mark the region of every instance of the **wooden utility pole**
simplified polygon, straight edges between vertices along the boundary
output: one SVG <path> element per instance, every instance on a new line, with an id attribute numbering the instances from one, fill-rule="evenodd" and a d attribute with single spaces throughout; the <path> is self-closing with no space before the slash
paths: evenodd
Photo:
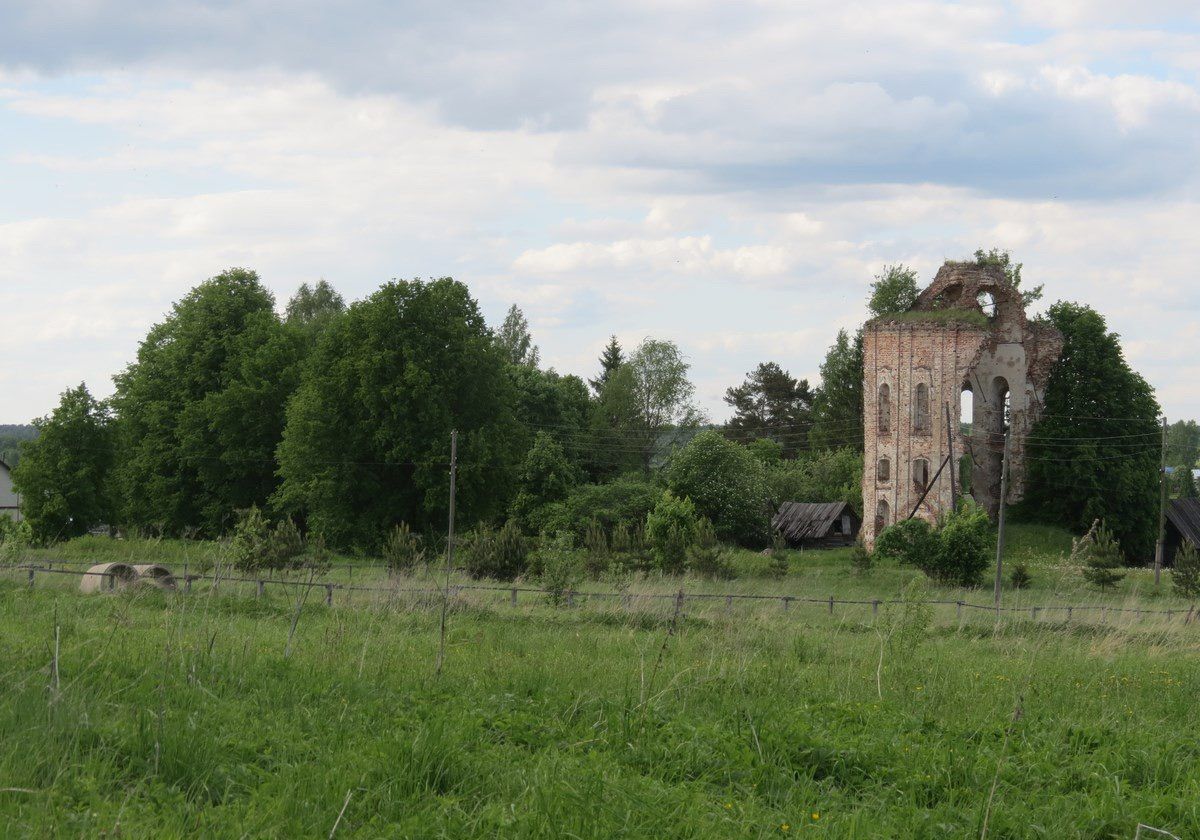
<path id="1" fill-rule="evenodd" d="M 945 415 L 948 451 L 948 458 L 950 469 L 951 501 L 951 511 L 956 510 L 957 504 L 957 486 L 955 473 L 957 466 L 954 459 L 953 436 L 953 431 L 951 427 L 951 415 L 949 403 L 947 401 L 944 405 L 945 409 Z"/>
<path id="2" fill-rule="evenodd" d="M 1168 427 L 1165 414 L 1162 421 L 1162 437 L 1160 467 L 1160 504 L 1158 529 L 1154 567 L 1154 580 L 1156 588 L 1160 583 L 1161 571 L 1163 561 L 1165 534 L 1165 511 L 1167 499 L 1166 474 L 1166 454 Z"/>
<path id="3" fill-rule="evenodd" d="M 453 558 L 454 540 L 456 485 L 457 447 L 457 431 L 453 430 L 451 434 L 451 450 L 450 473 L 448 537 L 444 581 L 441 610 L 439 645 L 436 667 L 436 675 L 440 676 L 444 659 L 446 632 L 446 623 L 450 580 Z"/>
<path id="4" fill-rule="evenodd" d="M 1009 466 L 1009 439 L 1010 431 L 1006 430 L 1005 434 L 1001 468 L 1001 482 L 998 515 L 998 528 L 996 558 L 996 568 L 994 586 L 994 601 L 996 609 L 999 609 L 1001 601 L 1002 577 L 1002 563 L 1005 539 L 1005 519 L 1007 490 Z"/>

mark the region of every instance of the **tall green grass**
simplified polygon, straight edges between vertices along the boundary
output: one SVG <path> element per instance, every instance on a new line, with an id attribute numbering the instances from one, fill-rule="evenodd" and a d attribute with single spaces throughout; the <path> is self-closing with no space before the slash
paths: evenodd
<path id="1" fill-rule="evenodd" d="M 901 620 L 897 606 L 855 617 L 812 610 L 686 610 L 673 635 L 668 634 L 670 609 L 564 608 L 457 602 L 451 617 L 446 670 L 434 679 L 437 611 L 398 598 L 329 609 L 316 599 L 303 609 L 291 657 L 283 656 L 295 602 L 280 590 L 259 601 L 232 593 L 81 595 L 58 587 L 28 589 L 0 577 L 0 834 L 16 837 L 327 837 L 345 804 L 337 836 L 466 837 L 977 837 L 989 787 L 997 780 L 989 837 L 1131 837 L 1139 820 L 1189 837 L 1200 833 L 1200 749 L 1194 736 L 1195 700 L 1200 690 L 1196 626 L 1145 622 L 1102 627 L 1024 621 L 916 626 L 904 646 L 891 645 L 882 634 Z M 57 622 L 59 684 L 52 676 Z"/>

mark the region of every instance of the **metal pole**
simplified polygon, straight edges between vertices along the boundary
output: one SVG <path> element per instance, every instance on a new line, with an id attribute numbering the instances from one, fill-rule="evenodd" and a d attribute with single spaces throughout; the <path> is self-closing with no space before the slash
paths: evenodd
<path id="1" fill-rule="evenodd" d="M 451 434 L 451 452 L 450 473 L 448 539 L 446 556 L 445 573 L 439 635 L 439 646 L 436 667 L 436 675 L 440 676 L 444 658 L 446 631 L 447 606 L 453 557 L 455 516 L 456 471 L 457 459 L 457 431 L 453 430 Z"/>
<path id="2" fill-rule="evenodd" d="M 956 465 L 954 461 L 954 456 L 953 437 L 951 425 L 951 414 L 948 402 L 944 403 L 945 411 L 946 428 L 948 449 L 948 457 L 950 469 L 951 501 L 951 511 L 955 510 L 957 505 L 957 485 L 955 473 L 956 471 Z"/>
<path id="3" fill-rule="evenodd" d="M 1165 414 L 1162 421 L 1162 438 L 1160 472 L 1160 505 L 1158 531 L 1154 565 L 1154 580 L 1156 588 L 1160 585 L 1161 571 L 1163 561 L 1165 534 L 1165 510 L 1167 498 L 1166 477 L 1166 453 L 1168 426 Z"/>
<path id="4" fill-rule="evenodd" d="M 1006 429 L 1002 459 L 1001 485 L 999 501 L 997 546 L 996 553 L 996 568 L 994 586 L 994 598 L 995 608 L 999 609 L 1001 602 L 1002 572 L 1002 561 L 1004 549 L 1005 533 L 1005 517 L 1009 463 L 1009 433 Z"/>

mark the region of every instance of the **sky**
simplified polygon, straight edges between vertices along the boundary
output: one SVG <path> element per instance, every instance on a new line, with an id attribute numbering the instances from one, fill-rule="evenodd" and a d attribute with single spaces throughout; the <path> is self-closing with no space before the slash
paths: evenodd
<path id="1" fill-rule="evenodd" d="M 589 377 L 611 333 L 629 348 L 646 336 L 677 342 L 691 364 L 697 400 L 714 421 L 729 416 L 721 396 L 759 362 L 771 360 L 812 383 L 837 330 L 862 323 L 871 277 L 895 262 L 915 267 L 924 286 L 945 259 L 966 258 L 978 247 L 1008 249 L 1047 297 L 1091 303 L 1123 338 L 1127 359 L 1152 384 L 1169 419 L 1200 417 L 1200 169 L 1200 7 L 1192 0 L 1078 0 L 948 3 L 889 0 L 727 3 L 672 0 L 403 2 L 3 0 L 0 14 L 0 423 L 26 422 L 53 409 L 61 392 L 81 382 L 104 397 L 148 330 L 192 286 L 232 266 L 253 267 L 283 306 L 299 284 L 325 278 L 353 301 L 393 278 L 452 276 L 468 285 L 493 326 L 513 302 L 527 314 L 545 366 Z"/>

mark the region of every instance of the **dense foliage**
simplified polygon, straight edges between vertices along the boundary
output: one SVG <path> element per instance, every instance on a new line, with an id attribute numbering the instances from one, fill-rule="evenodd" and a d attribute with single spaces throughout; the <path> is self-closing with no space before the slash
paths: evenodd
<path id="1" fill-rule="evenodd" d="M 860 329 L 852 338 L 845 330 L 839 330 L 835 342 L 830 348 L 820 368 L 821 384 L 816 393 L 813 406 L 813 426 L 810 433 L 810 443 L 815 448 L 822 449 L 847 447 L 861 452 L 863 445 L 863 337 Z"/>
<path id="2" fill-rule="evenodd" d="M 735 411 L 725 427 L 727 436 L 742 443 L 748 443 L 757 439 L 771 440 L 779 443 L 784 457 L 793 457 L 797 451 L 808 448 L 808 431 L 811 424 L 813 393 L 806 380 L 797 380 L 775 362 L 764 362 L 748 373 L 742 385 L 728 388 L 723 400 Z"/>
<path id="3" fill-rule="evenodd" d="M 36 438 L 37 434 L 36 427 L 32 425 L 14 424 L 0 424 L 0 460 L 10 467 L 16 467 L 20 459 L 20 447 L 23 442 Z"/>
<path id="4" fill-rule="evenodd" d="M 967 499 L 960 508 L 944 515 L 936 529 L 920 518 L 905 519 L 885 529 L 876 540 L 875 554 L 919 569 L 932 579 L 944 584 L 972 586 L 978 583 L 983 572 L 989 565 L 989 552 L 993 541 L 991 524 L 985 512 Z"/>
<path id="5" fill-rule="evenodd" d="M 779 461 L 768 466 L 767 477 L 770 499 L 776 505 L 784 501 L 815 502 L 846 501 L 862 516 L 862 496 L 861 481 L 863 461 L 861 452 L 848 447 L 813 452 L 789 461 Z"/>
<path id="6" fill-rule="evenodd" d="M 153 328 L 138 349 L 137 360 L 117 376 L 113 407 L 119 418 L 119 451 L 115 468 L 123 523 L 177 534 L 193 530 L 216 536 L 232 526 L 235 510 L 265 505 L 276 487 L 275 454 L 283 429 L 284 407 L 296 384 L 301 348 L 298 334 L 284 326 L 274 311 L 275 300 L 251 270 L 231 269 L 197 286 L 173 307 L 169 317 Z"/>
<path id="7" fill-rule="evenodd" d="M 1049 308 L 1049 319 L 1064 335 L 1064 349 L 1047 385 L 1043 418 L 1034 426 L 1028 439 L 1027 489 L 1020 515 L 1038 521 L 1057 524 L 1082 534 L 1096 520 L 1106 520 L 1127 559 L 1141 562 L 1151 558 L 1157 525 L 1161 428 L 1157 420 L 1159 406 L 1148 383 L 1127 365 L 1117 334 L 1108 331 L 1104 318 L 1088 306 L 1060 301 Z"/>
<path id="8" fill-rule="evenodd" d="M 280 509 L 301 516 L 335 546 L 377 547 L 391 528 L 403 520 L 420 531 L 444 528 L 448 512 L 451 430 L 458 429 L 458 512 L 464 524 L 494 516 L 506 509 L 520 456 L 519 431 L 512 409 L 513 389 L 503 358 L 465 286 L 446 278 L 433 281 L 394 281 L 354 305 L 322 334 L 287 410 L 287 424 L 279 450 L 279 471 L 284 481 L 274 501 Z"/>
<path id="9" fill-rule="evenodd" d="M 768 494 L 764 465 L 742 445 L 729 441 L 716 431 L 707 430 L 701 432 L 674 456 L 667 473 L 668 486 L 675 495 L 688 498 L 694 503 L 697 514 L 709 518 L 719 539 L 747 545 L 765 545 L 768 539 Z"/>
<path id="10" fill-rule="evenodd" d="M 58 406 L 50 415 L 34 422 L 38 435 L 22 443 L 22 457 L 13 472 L 14 488 L 22 495 L 23 514 L 35 541 L 44 542 L 81 535 L 97 524 L 110 522 L 113 511 L 109 476 L 113 461 L 113 430 L 109 410 L 92 397 L 84 384 L 63 393 Z"/>
<path id="11" fill-rule="evenodd" d="M 868 302 L 868 310 L 873 317 L 902 313 L 910 309 L 916 301 L 919 293 L 916 270 L 901 264 L 886 266 L 880 274 L 876 275 L 871 287 L 871 296 Z"/>

